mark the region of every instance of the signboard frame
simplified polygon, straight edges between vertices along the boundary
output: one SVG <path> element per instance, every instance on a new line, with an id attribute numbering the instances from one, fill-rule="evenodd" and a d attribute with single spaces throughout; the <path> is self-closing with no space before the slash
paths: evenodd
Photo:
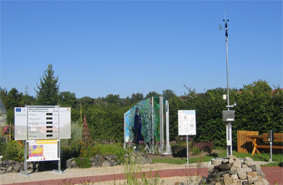
<path id="1" fill-rule="evenodd" d="M 29 176 L 27 173 L 27 162 L 36 161 L 54 161 L 58 160 L 58 170 L 52 170 L 59 173 L 63 173 L 61 170 L 60 147 L 60 139 L 71 139 L 71 108 L 65 107 L 61 109 L 59 105 L 53 106 L 34 106 L 16 107 L 14 108 L 15 120 L 15 140 L 25 140 L 25 157 L 24 166 L 25 170 L 23 173 L 24 175 Z M 45 151 L 39 151 L 38 157 L 32 158 L 27 159 L 27 150 L 28 144 L 35 146 L 38 150 L 47 150 Z M 37 142 L 46 143 L 38 146 Z M 48 160 L 44 160 L 44 154 L 46 158 L 48 155 Z M 53 141 L 53 144 L 48 143 Z"/>
<path id="2" fill-rule="evenodd" d="M 59 156 L 59 152 L 60 152 L 58 149 L 59 139 L 56 139 L 52 140 L 27 140 L 29 152 L 28 153 L 29 159 L 28 157 L 27 162 L 31 162 L 50 161 L 56 161 L 60 160 Z"/>
<path id="3" fill-rule="evenodd" d="M 178 135 L 196 135 L 196 111 L 194 110 L 178 110 Z"/>
<path id="4" fill-rule="evenodd" d="M 27 106 L 25 107 L 15 107 L 14 110 L 15 136 L 15 140 L 35 140 L 56 139 L 71 139 L 71 107 L 49 106 Z"/>
<path id="5" fill-rule="evenodd" d="M 187 164 L 189 164 L 189 154 L 188 139 L 188 135 L 196 135 L 196 111 L 194 110 L 178 110 L 178 135 L 186 135 L 187 149 Z"/>

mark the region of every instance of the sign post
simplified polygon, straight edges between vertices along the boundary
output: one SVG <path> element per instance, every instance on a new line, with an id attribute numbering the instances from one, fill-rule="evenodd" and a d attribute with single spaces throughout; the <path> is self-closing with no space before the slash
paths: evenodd
<path id="1" fill-rule="evenodd" d="M 24 175 L 30 176 L 27 173 L 27 162 L 52 161 L 58 160 L 58 173 L 62 173 L 61 169 L 60 150 L 60 139 L 71 139 L 71 108 L 60 108 L 60 106 L 27 106 L 25 107 L 14 107 L 15 121 L 15 140 L 25 140 L 25 159 L 24 166 L 25 170 Z"/>
<path id="2" fill-rule="evenodd" d="M 178 110 L 178 135 L 186 135 L 187 145 L 187 162 L 189 165 L 189 154 L 188 139 L 188 135 L 196 135 L 196 111 L 194 110 Z"/>

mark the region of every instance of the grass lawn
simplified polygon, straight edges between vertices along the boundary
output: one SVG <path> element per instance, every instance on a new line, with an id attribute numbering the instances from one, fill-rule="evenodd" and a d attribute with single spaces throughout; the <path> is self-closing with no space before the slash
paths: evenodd
<path id="1" fill-rule="evenodd" d="M 250 153 L 239 153 L 235 151 L 233 151 L 233 155 L 237 157 L 238 158 L 242 158 L 249 157 L 253 159 L 255 161 L 264 161 L 268 162 L 270 158 L 270 154 L 268 153 L 257 154 L 257 153 L 252 156 Z M 212 159 L 216 157 L 227 157 L 227 153 L 226 150 L 223 150 L 223 152 L 216 155 L 211 156 L 207 156 L 196 158 L 189 158 L 189 163 L 208 162 Z M 152 159 L 152 162 L 155 163 L 161 163 L 180 164 L 185 164 L 187 163 L 187 159 L 185 158 L 182 159 L 178 158 L 176 159 Z M 283 156 L 280 152 L 279 154 L 273 154 L 273 162 L 262 166 L 283 166 Z"/>

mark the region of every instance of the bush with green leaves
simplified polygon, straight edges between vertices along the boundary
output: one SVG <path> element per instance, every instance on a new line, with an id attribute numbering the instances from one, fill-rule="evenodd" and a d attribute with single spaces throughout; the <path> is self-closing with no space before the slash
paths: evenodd
<path id="1" fill-rule="evenodd" d="M 77 157 L 80 155 L 80 151 L 82 146 L 81 142 L 82 134 L 82 124 L 77 121 L 78 122 L 72 122 L 71 125 L 71 139 L 67 139 L 61 140 L 61 156 L 63 160 L 66 160 L 73 157 Z"/>
<path id="2" fill-rule="evenodd" d="M 2 147 L 2 156 L 3 156 L 2 160 L 9 160 L 20 161 L 20 162 L 24 161 L 24 146 L 18 143 L 17 141 L 13 140 L 9 140 L 8 142 L 3 144 Z"/>

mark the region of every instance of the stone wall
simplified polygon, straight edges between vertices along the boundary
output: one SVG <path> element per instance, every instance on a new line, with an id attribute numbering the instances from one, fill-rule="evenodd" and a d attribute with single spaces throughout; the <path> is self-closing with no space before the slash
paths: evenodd
<path id="1" fill-rule="evenodd" d="M 208 170 L 208 177 L 204 179 L 203 179 L 205 183 L 209 184 L 222 185 L 254 185 L 252 184 L 259 185 L 269 185 L 269 182 L 265 179 L 265 175 L 262 171 L 260 165 L 255 163 L 251 158 L 247 157 L 244 159 L 240 159 L 232 155 L 227 158 L 223 159 L 222 164 L 212 167 L 211 166 Z"/>
<path id="2" fill-rule="evenodd" d="M 152 163 L 151 159 L 148 156 L 141 152 L 135 152 L 133 153 L 124 155 L 124 161 L 122 161 L 115 155 L 108 155 L 103 157 L 103 156 L 98 154 L 90 158 L 90 163 L 91 167 L 101 167 L 116 166 L 124 163 L 127 164 L 132 163 L 139 164 L 143 164 Z M 34 171 L 32 172 L 42 171 L 53 170 L 53 169 L 57 170 L 58 168 L 58 161 L 45 161 L 43 162 L 28 162 L 27 165 L 27 171 L 29 172 Z M 24 162 L 18 162 L 10 160 L 5 160 L 1 161 L 0 159 L 0 174 L 3 173 L 16 173 L 22 171 L 24 171 Z M 79 166 L 77 166 L 76 161 L 72 158 L 66 161 L 65 165 L 62 165 L 62 168 L 79 168 Z"/>

